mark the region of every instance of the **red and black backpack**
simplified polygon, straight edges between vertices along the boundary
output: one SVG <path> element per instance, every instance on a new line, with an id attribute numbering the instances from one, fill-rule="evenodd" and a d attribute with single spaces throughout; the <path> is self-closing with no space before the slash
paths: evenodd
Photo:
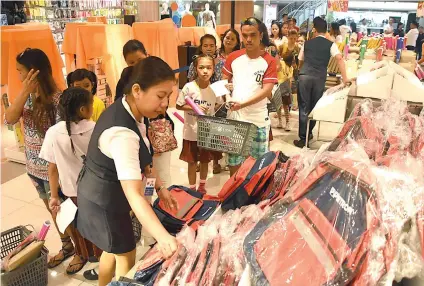
<path id="1" fill-rule="evenodd" d="M 267 189 L 275 170 L 280 162 L 285 162 L 289 158 L 280 152 L 269 152 L 257 159 L 250 157 L 242 164 L 240 168 L 225 184 L 217 196 L 222 202 L 221 207 L 224 211 L 232 210 L 251 204 L 257 203 L 261 200 L 261 196 Z"/>
<path id="2" fill-rule="evenodd" d="M 169 233 L 175 235 L 180 232 L 184 225 L 188 225 L 196 230 L 198 226 L 208 219 L 215 211 L 219 205 L 219 201 L 212 199 L 208 196 L 203 196 L 200 192 L 193 191 L 188 188 L 181 186 L 170 186 L 168 189 L 173 197 L 175 198 L 178 204 L 178 211 L 168 210 L 159 198 L 153 203 L 153 209 L 162 224 Z"/>
<path id="3" fill-rule="evenodd" d="M 380 212 L 372 185 L 374 181 L 373 176 L 367 166 L 349 160 L 340 160 L 320 163 L 305 179 L 296 183 L 284 197 L 273 204 L 270 209 L 249 234 L 244 241 L 244 252 L 248 263 L 251 269 L 253 278 L 252 285 L 281 285 L 281 281 L 290 281 L 290 285 L 345 285 L 354 278 L 356 273 L 366 268 L 368 252 L 371 236 L 380 224 Z"/>

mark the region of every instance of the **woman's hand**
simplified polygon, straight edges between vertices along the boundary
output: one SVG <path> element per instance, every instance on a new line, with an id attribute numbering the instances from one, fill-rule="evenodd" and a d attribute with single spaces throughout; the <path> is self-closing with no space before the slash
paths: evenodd
<path id="1" fill-rule="evenodd" d="M 164 203 L 165 207 L 166 208 L 170 210 L 177 211 L 178 209 L 178 204 L 176 200 L 165 187 L 158 192 L 159 199 Z"/>
<path id="2" fill-rule="evenodd" d="M 35 92 L 38 85 L 37 77 L 39 73 L 39 71 L 34 71 L 36 70 L 31 69 L 27 75 L 25 79 L 22 84 L 23 84 L 23 91 L 25 94 L 29 94 Z"/>
<path id="3" fill-rule="evenodd" d="M 167 235 L 166 237 L 162 237 L 158 240 L 157 241 L 157 245 L 158 249 L 161 253 L 164 258 L 167 259 L 171 258 L 172 256 L 176 251 L 178 247 L 177 241 L 176 238 L 168 234 Z"/>
<path id="4" fill-rule="evenodd" d="M 50 210 L 54 213 L 57 213 L 60 209 L 60 205 L 61 203 L 59 198 L 57 197 L 51 197 L 49 201 L 49 206 Z"/>
<path id="5" fill-rule="evenodd" d="M 242 104 L 236 101 L 229 101 L 228 103 L 228 107 L 229 106 L 231 111 L 237 111 L 241 109 L 242 109 Z"/>

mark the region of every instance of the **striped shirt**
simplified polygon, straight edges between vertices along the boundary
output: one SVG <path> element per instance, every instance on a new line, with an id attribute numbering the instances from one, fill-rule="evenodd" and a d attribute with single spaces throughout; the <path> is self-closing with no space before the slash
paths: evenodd
<path id="1" fill-rule="evenodd" d="M 234 88 L 232 97 L 235 101 L 242 102 L 247 100 L 256 95 L 262 88 L 264 84 L 269 83 L 278 84 L 276 65 L 276 59 L 269 54 L 265 53 L 257 58 L 253 59 L 249 58 L 245 49 L 230 53 L 223 68 L 223 73 L 232 79 Z M 266 127 L 270 125 L 270 121 L 268 116 L 267 103 L 267 97 L 260 102 L 244 108 L 239 111 L 239 119 L 243 121 L 252 123 L 259 127 Z"/>

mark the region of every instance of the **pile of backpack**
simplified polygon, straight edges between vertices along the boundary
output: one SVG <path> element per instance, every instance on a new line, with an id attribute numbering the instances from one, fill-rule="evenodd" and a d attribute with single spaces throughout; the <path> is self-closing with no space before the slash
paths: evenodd
<path id="1" fill-rule="evenodd" d="M 359 103 L 337 138 L 316 152 L 305 150 L 290 159 L 279 152 L 269 152 L 257 160 L 249 158 L 227 182 L 217 196 L 203 196 L 179 186 L 169 188 L 179 203 L 179 209 L 176 213 L 165 209 L 159 200 L 154 203 L 154 210 L 168 231 L 177 234 L 179 248 L 171 259 L 165 261 L 154 247 L 147 253 L 135 276 L 136 280 L 145 285 L 389 285 L 404 278 L 424 277 L 424 116 L 411 115 L 405 103 L 390 99 L 375 109 L 369 100 Z"/>

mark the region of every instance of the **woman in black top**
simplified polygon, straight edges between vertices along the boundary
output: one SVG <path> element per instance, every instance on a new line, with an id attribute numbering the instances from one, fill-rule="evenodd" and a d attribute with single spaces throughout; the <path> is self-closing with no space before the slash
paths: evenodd
<path id="1" fill-rule="evenodd" d="M 159 248 L 164 257 L 169 257 L 175 252 L 177 245 L 176 239 L 166 231 L 160 222 L 144 196 L 149 194 L 142 183 L 145 178 L 156 178 L 155 188 L 159 196 L 170 209 L 176 209 L 176 203 L 162 183 L 151 166 L 152 162 L 152 152 L 147 135 L 148 122 L 147 118 L 154 118 L 163 113 L 166 108 L 175 83 L 174 73 L 166 63 L 157 57 L 149 57 L 135 65 L 131 79 L 125 90 L 125 96 L 114 103 L 103 113 L 96 125 L 91 138 L 84 167 L 81 172 L 78 185 L 78 202 L 77 227 L 83 237 L 89 240 L 104 251 L 100 259 L 99 280 L 99 285 L 106 285 L 112 280 L 114 271 L 117 278 L 125 275 L 133 266 L 135 262 L 135 243 L 130 214 L 131 209 L 148 232 L 157 240 Z"/>

